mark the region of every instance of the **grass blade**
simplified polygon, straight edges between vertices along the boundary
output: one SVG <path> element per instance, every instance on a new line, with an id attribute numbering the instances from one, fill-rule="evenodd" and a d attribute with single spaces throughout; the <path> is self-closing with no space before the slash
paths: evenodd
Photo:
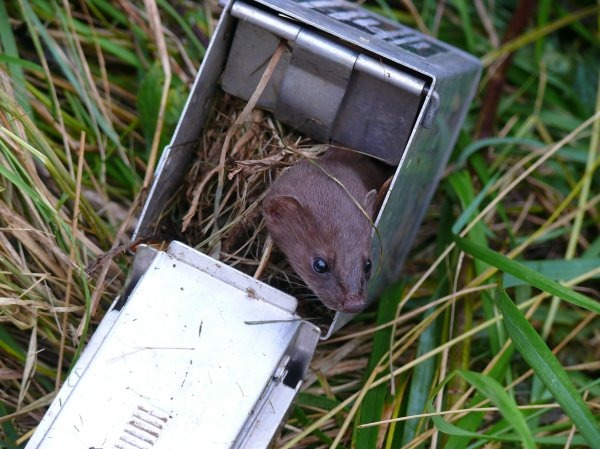
<path id="1" fill-rule="evenodd" d="M 597 447 L 600 440 L 600 427 L 560 363 L 528 321 L 515 305 L 503 288 L 499 287 L 497 291 L 497 304 L 504 318 L 504 322 L 508 333 L 515 346 L 519 352 L 552 393 L 565 412 L 571 419 L 584 438 L 591 447 Z"/>
<path id="2" fill-rule="evenodd" d="M 478 373 L 470 371 L 461 371 L 460 374 L 478 390 L 500 409 L 501 413 L 523 439 L 523 447 L 528 448 L 535 448 L 535 444 L 530 430 L 522 413 L 518 408 L 513 398 L 504 390 L 500 384 L 491 377 Z"/>
<path id="3" fill-rule="evenodd" d="M 432 382 L 435 386 L 434 376 L 437 362 L 436 358 L 431 358 L 420 364 L 415 368 L 414 375 L 411 381 L 406 410 L 406 415 L 412 415 L 422 413 L 426 406 L 429 393 L 432 387 Z M 417 352 L 417 357 L 423 355 L 436 347 L 439 343 L 439 330 L 437 325 L 434 324 L 427 327 L 420 337 Z M 415 437 L 420 420 L 411 420 L 405 424 L 402 436 L 402 446 L 406 445 Z"/>
<path id="4" fill-rule="evenodd" d="M 584 295 L 574 291 L 543 275 L 534 270 L 495 251 L 477 244 L 467 239 L 455 236 L 455 240 L 459 248 L 474 257 L 484 261 L 500 270 L 513 275 L 531 285 L 561 298 L 573 304 L 591 311 L 600 314 L 600 303 Z"/>
<path id="5" fill-rule="evenodd" d="M 596 257 L 592 258 L 579 258 L 568 260 L 563 259 L 537 260 L 524 261 L 520 262 L 525 266 L 543 275 L 555 280 L 575 278 L 593 270 L 600 266 L 600 258 Z M 507 288 L 522 285 L 527 285 L 527 283 L 510 274 L 506 274 L 503 278 L 503 285 Z"/>
<path id="6" fill-rule="evenodd" d="M 4 2 L 0 2 L 0 49 L 2 49 L 3 56 L 7 56 L 15 60 L 20 60 L 17 45 L 15 39 L 9 20 L 5 4 Z M 31 115 L 32 111 L 27 98 L 27 91 L 24 72 L 22 66 L 11 61 L 8 65 L 8 70 L 13 81 L 13 87 L 15 91 L 15 97 L 26 113 Z"/>
<path id="7" fill-rule="evenodd" d="M 357 424 L 361 424 L 376 421 L 382 419 L 383 412 L 388 398 L 388 386 L 383 384 L 370 390 L 365 397 L 359 413 L 357 415 Z M 382 358 L 389 350 L 390 337 L 392 328 L 388 327 L 377 332 L 374 337 L 368 368 L 364 375 L 369 376 L 373 370 L 376 370 Z M 377 324 L 386 324 L 393 315 L 399 301 L 402 296 L 403 285 L 399 284 L 388 289 L 379 305 L 377 320 Z M 361 429 L 354 435 L 356 442 L 356 447 L 365 448 L 376 448 L 379 428 L 375 427 Z"/>
<path id="8" fill-rule="evenodd" d="M 475 51 L 475 37 L 472 24 L 469 13 L 469 2 L 465 2 L 464 0 L 456 0 L 453 2 L 456 7 L 459 13 L 461 20 L 462 25 L 463 23 L 462 29 L 464 33 L 468 51 L 472 53 Z"/>
<path id="9" fill-rule="evenodd" d="M 589 15 L 597 14 L 600 9 L 598 6 L 591 6 L 564 16 L 553 22 L 548 23 L 544 26 L 533 30 L 523 34 L 517 38 L 505 44 L 501 47 L 493 50 L 483 57 L 481 61 L 483 65 L 487 67 L 499 58 L 509 53 L 517 50 L 536 41 L 553 32 L 561 28 L 576 22 Z"/>
<path id="10" fill-rule="evenodd" d="M 495 441 L 521 441 L 524 448 L 529 449 L 534 449 L 536 446 L 533 436 L 528 426 L 524 416 L 512 397 L 505 391 L 499 383 L 490 376 L 470 371 L 462 370 L 457 370 L 452 373 L 437 387 L 432 395 L 433 398 L 440 389 L 458 375 L 468 381 L 482 395 L 490 400 L 498 409 L 507 422 L 516 430 L 518 437 L 507 435 L 501 436 L 487 433 L 482 431 L 478 432 L 461 428 L 448 422 L 438 415 L 432 417 L 434 423 L 438 430 L 449 435 L 474 439 L 481 439 Z M 433 403 L 428 406 L 430 412 L 433 412 Z"/>

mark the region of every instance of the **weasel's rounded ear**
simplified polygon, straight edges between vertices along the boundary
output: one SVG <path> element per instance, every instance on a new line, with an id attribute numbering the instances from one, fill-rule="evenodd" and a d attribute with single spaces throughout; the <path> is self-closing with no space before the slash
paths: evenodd
<path id="1" fill-rule="evenodd" d="M 281 223 L 287 221 L 292 216 L 297 216 L 302 213 L 302 204 L 295 197 L 287 195 L 276 195 L 265 198 L 263 202 L 263 214 L 268 223 Z"/>
<path id="2" fill-rule="evenodd" d="M 389 177 L 384 183 L 381 187 L 378 192 L 376 190 L 372 190 L 367 193 L 365 201 L 365 208 L 370 215 L 373 220 L 378 213 L 388 192 L 393 177 Z"/>
<path id="3" fill-rule="evenodd" d="M 364 202 L 364 206 L 365 210 L 369 215 L 372 219 L 373 219 L 376 212 L 377 192 L 377 190 L 373 189 L 372 188 L 366 195 Z"/>

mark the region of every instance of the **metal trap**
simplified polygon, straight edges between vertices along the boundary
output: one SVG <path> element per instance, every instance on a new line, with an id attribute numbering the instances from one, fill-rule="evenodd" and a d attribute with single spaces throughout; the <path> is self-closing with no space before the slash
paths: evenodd
<path id="1" fill-rule="evenodd" d="M 439 179 L 475 91 L 481 70 L 479 62 L 464 52 L 381 17 L 357 5 L 338 0 L 232 0 L 225 7 L 170 145 L 165 149 L 135 235 L 149 236 L 160 220 L 162 210 L 181 183 L 197 147 L 217 88 L 246 100 L 253 94 L 270 58 L 282 41 L 285 45 L 284 52 L 257 105 L 272 112 L 275 117 L 317 141 L 341 145 L 379 159 L 396 167 L 395 175 L 375 223 L 380 235 L 373 237 L 372 261 L 379 269 L 369 284 L 369 300 L 378 296 L 386 285 L 398 279 L 403 262 Z M 298 300 L 180 243 L 174 241 L 165 252 L 143 247 L 136 254 L 127 288 L 107 314 L 26 448 L 178 448 L 182 447 L 225 448 L 265 448 L 271 443 L 296 397 L 322 331 L 296 314 Z M 337 312 L 322 338 L 330 336 L 354 315 Z"/>

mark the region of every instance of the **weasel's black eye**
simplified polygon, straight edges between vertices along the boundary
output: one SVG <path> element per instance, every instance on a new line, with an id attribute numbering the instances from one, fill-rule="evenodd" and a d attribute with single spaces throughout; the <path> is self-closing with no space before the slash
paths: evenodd
<path id="1" fill-rule="evenodd" d="M 370 259 L 367 259 L 363 267 L 365 275 L 368 277 L 370 275 L 372 266 L 372 263 Z"/>
<path id="2" fill-rule="evenodd" d="M 324 259 L 316 257 L 313 261 L 313 270 L 319 274 L 323 274 L 329 272 L 329 267 L 327 263 Z"/>

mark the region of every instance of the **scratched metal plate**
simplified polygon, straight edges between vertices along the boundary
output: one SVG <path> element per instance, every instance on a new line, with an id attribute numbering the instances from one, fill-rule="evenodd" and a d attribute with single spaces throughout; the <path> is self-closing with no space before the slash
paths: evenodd
<path id="1" fill-rule="evenodd" d="M 296 394 L 320 333 L 317 328 L 300 320 L 293 312 L 296 303 L 294 299 L 178 243 L 173 243 L 168 253 L 156 252 L 121 310 L 112 309 L 108 324 L 94 337 L 101 339 L 91 346 L 83 363 L 78 363 L 27 448 L 83 448 L 124 449 L 141 448 L 167 449 L 189 447 L 191 442 L 197 442 L 199 447 L 221 448 L 266 447 Z M 261 426 L 253 426 L 257 419 L 261 419 Z M 226 281 L 235 279 L 234 285 Z"/>

